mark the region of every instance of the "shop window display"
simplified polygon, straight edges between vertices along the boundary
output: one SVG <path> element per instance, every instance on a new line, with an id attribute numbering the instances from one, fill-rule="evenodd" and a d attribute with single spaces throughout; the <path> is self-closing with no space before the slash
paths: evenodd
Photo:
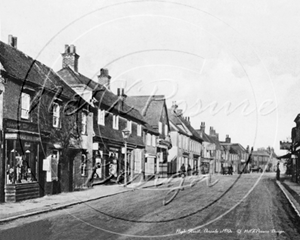
<path id="1" fill-rule="evenodd" d="M 18 140 L 6 140 L 6 156 L 7 168 L 6 166 L 7 172 L 7 184 L 12 184 L 32 182 L 37 181 L 36 177 L 37 175 L 37 145 L 36 143 Z"/>

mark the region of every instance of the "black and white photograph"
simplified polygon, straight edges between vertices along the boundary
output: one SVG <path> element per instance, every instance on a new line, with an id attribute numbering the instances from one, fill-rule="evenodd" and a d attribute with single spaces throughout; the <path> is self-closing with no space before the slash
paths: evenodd
<path id="1" fill-rule="evenodd" d="M 275 240 L 300 238 L 300 2 L 296 0 L 103 0 L 1 0 L 0 12 L 0 240 L 128 240 L 257 239 Z"/>

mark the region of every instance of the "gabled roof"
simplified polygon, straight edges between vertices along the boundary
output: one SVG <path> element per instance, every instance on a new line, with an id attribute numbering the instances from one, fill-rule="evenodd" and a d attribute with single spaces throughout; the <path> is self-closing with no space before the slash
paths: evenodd
<path id="1" fill-rule="evenodd" d="M 153 127 L 157 127 L 162 115 L 163 110 L 165 103 L 165 97 L 162 95 L 151 95 L 149 96 L 130 96 L 126 98 L 126 103 L 131 106 L 134 106 L 141 114 L 149 124 Z"/>
<path id="2" fill-rule="evenodd" d="M 246 150 L 241 144 L 237 143 L 232 143 L 220 142 L 221 145 L 226 147 L 229 148 L 229 152 L 235 154 L 244 153 L 248 152 Z"/>
<path id="3" fill-rule="evenodd" d="M 183 124 L 182 123 L 175 113 L 174 113 L 172 109 L 168 109 L 168 112 L 169 120 L 176 128 L 175 130 L 182 134 L 187 135 L 188 135 L 188 133 L 183 127 L 179 127 Z"/>
<path id="4" fill-rule="evenodd" d="M 214 143 L 214 140 L 212 139 L 211 138 L 209 135 L 204 132 L 200 132 L 202 131 L 199 129 L 196 130 L 199 135 L 203 140 L 205 142 Z"/>
<path id="5" fill-rule="evenodd" d="M 58 71 L 58 73 L 64 81 L 71 85 L 80 84 L 84 84 L 89 88 L 93 90 L 93 97 L 99 102 L 94 105 L 103 106 L 104 105 L 105 110 L 109 110 L 110 112 L 115 111 L 121 113 L 119 115 L 128 116 L 137 120 L 145 124 L 145 119 L 141 115 L 138 110 L 131 106 L 128 106 L 121 98 L 117 96 L 107 89 L 102 85 L 97 83 L 83 75 L 77 72 L 75 72 L 68 66 Z"/>
<path id="6" fill-rule="evenodd" d="M 221 149 L 221 145 L 219 141 L 217 136 L 213 136 L 209 135 L 209 139 L 210 137 L 211 141 L 214 141 L 212 142 L 216 145 L 216 149 L 219 150 Z"/>
<path id="7" fill-rule="evenodd" d="M 260 149 L 259 150 L 253 151 L 252 156 L 260 156 L 271 157 L 269 156 L 276 158 L 277 158 L 277 156 L 272 150 L 271 154 L 268 150 Z"/>
<path id="8" fill-rule="evenodd" d="M 198 141 L 200 141 L 202 142 L 203 140 L 196 130 L 191 126 L 190 122 L 185 119 L 179 112 L 179 114 L 172 109 L 168 109 L 168 112 L 169 120 L 173 125 L 177 127 L 178 131 L 183 134 L 187 135 L 193 138 Z"/>
<path id="9" fill-rule="evenodd" d="M 62 87 L 62 95 L 68 98 L 72 98 L 76 93 L 63 81 L 60 78 L 52 69 L 38 61 L 25 54 L 19 50 L 11 46 L 0 41 L 0 62 L 4 69 L 4 73 L 20 82 L 20 84 L 32 84 L 41 86 L 46 89 L 50 91 L 57 91 L 58 87 Z"/>
<path id="10" fill-rule="evenodd" d="M 193 138 L 194 138 L 199 141 L 203 141 L 203 140 L 196 130 L 191 126 L 190 122 L 183 118 L 185 117 L 181 116 L 179 118 L 180 120 L 186 127 L 191 133 Z"/>

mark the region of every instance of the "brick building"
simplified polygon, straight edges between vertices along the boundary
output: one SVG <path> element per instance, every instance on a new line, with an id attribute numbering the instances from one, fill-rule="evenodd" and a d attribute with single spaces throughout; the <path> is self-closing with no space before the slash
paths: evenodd
<path id="1" fill-rule="evenodd" d="M 70 46 L 66 45 L 62 61 L 62 68 L 58 73 L 67 84 L 83 98 L 90 102 L 89 109 L 93 116 L 93 136 L 92 143 L 93 149 L 90 153 L 93 167 L 98 162 L 99 166 L 96 177 L 101 180 L 107 179 L 113 173 L 116 177 L 124 168 L 125 163 L 124 161 L 126 153 L 128 170 L 132 176 L 143 171 L 143 166 L 144 150 L 145 146 L 143 140 L 143 134 L 146 122 L 139 112 L 133 107 L 126 104 L 126 95 L 123 89 L 118 89 L 117 95 L 110 91 L 110 85 L 111 77 L 106 69 L 101 69 L 96 81 L 89 78 L 78 72 L 78 62 L 79 56 L 76 52 L 75 46 Z M 124 130 L 128 130 L 131 134 L 127 140 L 127 153 L 124 148 L 125 140 L 122 135 Z"/>
<path id="2" fill-rule="evenodd" d="M 77 158 L 82 164 L 82 151 L 86 151 L 82 145 L 82 118 L 85 114 L 86 105 L 82 100 L 70 102 L 76 92 L 66 85 L 54 71 L 40 62 L 33 59 L 17 49 L 15 37 L 9 36 L 9 44 L 0 42 L 0 88 L 1 92 L 0 99 L 0 128 L 1 132 L 0 171 L 0 191 L 1 201 L 16 201 L 43 196 L 45 194 L 49 194 L 72 190 L 73 181 L 72 170 Z M 65 111 L 77 108 L 76 104 L 84 105 L 85 107 L 73 114 L 67 115 Z"/>

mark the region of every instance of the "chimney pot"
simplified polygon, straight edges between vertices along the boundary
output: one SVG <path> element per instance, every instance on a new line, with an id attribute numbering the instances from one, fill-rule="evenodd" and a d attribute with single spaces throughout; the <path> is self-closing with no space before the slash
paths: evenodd
<path id="1" fill-rule="evenodd" d="M 8 45 L 10 45 L 12 47 L 17 48 L 17 37 L 14 37 L 14 36 L 10 34 L 8 37 Z"/>
<path id="2" fill-rule="evenodd" d="M 70 53 L 76 53 L 76 48 L 73 44 L 71 45 L 70 46 Z"/>
<path id="3" fill-rule="evenodd" d="M 13 35 L 9 34 L 11 35 L 8 35 L 8 45 L 12 46 L 13 44 Z"/>
<path id="4" fill-rule="evenodd" d="M 117 96 L 120 96 L 120 88 L 117 88 Z"/>
<path id="5" fill-rule="evenodd" d="M 67 44 L 65 44 L 65 53 L 69 53 L 69 45 Z"/>

